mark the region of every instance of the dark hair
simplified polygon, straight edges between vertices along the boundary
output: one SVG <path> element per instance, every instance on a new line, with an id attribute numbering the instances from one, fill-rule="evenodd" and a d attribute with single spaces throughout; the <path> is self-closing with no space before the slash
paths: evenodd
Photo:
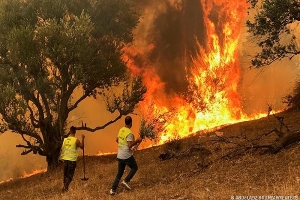
<path id="1" fill-rule="evenodd" d="M 132 118 L 130 116 L 126 116 L 125 119 L 125 124 L 128 125 L 132 124 Z"/>
<path id="2" fill-rule="evenodd" d="M 70 127 L 70 132 L 75 133 L 76 133 L 76 128 L 73 126 Z"/>

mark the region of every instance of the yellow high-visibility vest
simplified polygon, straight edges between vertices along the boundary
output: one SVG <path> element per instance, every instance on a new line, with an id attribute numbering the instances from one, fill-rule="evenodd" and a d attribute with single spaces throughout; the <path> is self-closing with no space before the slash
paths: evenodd
<path id="1" fill-rule="evenodd" d="M 70 136 L 66 138 L 65 138 L 63 142 L 62 149 L 60 157 L 60 160 L 66 160 L 73 161 L 77 161 L 78 153 L 77 145 L 76 142 L 77 138 L 75 137 Z"/>
<path id="2" fill-rule="evenodd" d="M 128 135 L 132 133 L 130 129 L 126 127 L 122 127 L 119 131 L 118 136 L 118 147 L 121 148 L 128 148 L 128 146 L 127 139 L 126 139 Z"/>

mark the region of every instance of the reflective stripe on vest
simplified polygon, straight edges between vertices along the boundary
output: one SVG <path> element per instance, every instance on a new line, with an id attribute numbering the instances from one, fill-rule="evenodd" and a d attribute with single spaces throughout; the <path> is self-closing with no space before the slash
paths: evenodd
<path id="1" fill-rule="evenodd" d="M 61 160 L 77 161 L 78 153 L 77 145 L 76 142 L 77 138 L 75 137 L 70 136 L 67 138 L 65 138 L 62 147 L 62 151 L 60 157 Z"/>
<path id="2" fill-rule="evenodd" d="M 126 127 L 122 127 L 119 131 L 118 136 L 118 147 L 124 149 L 128 148 L 127 137 L 128 135 L 132 133 L 130 129 Z"/>

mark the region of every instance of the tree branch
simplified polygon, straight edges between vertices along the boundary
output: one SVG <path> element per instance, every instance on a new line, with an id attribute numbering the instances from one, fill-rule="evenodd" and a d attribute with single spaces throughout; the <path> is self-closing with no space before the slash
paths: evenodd
<path id="1" fill-rule="evenodd" d="M 91 132 L 95 132 L 95 131 L 103 129 L 109 125 L 119 120 L 123 115 L 121 114 L 114 119 L 101 126 L 98 126 L 94 128 L 87 127 L 86 124 L 84 126 L 83 123 L 81 127 L 75 127 L 76 130 L 85 130 Z"/>
<path id="2" fill-rule="evenodd" d="M 89 92 L 85 92 L 84 95 L 81 96 L 73 105 L 69 107 L 67 112 L 69 113 L 76 108 L 77 108 L 78 104 L 89 96 Z"/>
<path id="3" fill-rule="evenodd" d="M 41 137 L 36 133 L 30 132 L 19 130 L 14 130 L 13 132 L 20 134 L 24 140 L 24 141 L 28 141 L 24 138 L 24 134 L 25 135 L 35 138 L 37 140 L 37 144 L 38 143 L 41 145 L 44 143 Z"/>
<path id="4" fill-rule="evenodd" d="M 84 89 L 84 93 L 73 105 L 68 108 L 68 113 L 69 113 L 76 108 L 77 108 L 78 104 L 88 97 L 89 96 L 91 95 L 92 91 L 96 89 L 98 85 L 97 83 L 96 83 L 92 85 L 87 88 Z"/>
<path id="5" fill-rule="evenodd" d="M 30 119 L 32 124 L 34 128 L 39 128 L 39 121 L 35 119 L 33 110 L 32 109 L 29 105 L 28 106 L 28 108 L 30 112 Z M 28 102 L 26 103 L 28 104 Z"/>
<path id="6" fill-rule="evenodd" d="M 50 120 L 51 122 L 51 116 L 52 116 L 50 112 L 49 104 L 46 97 L 44 93 L 41 93 L 42 100 L 46 111 L 47 117 L 45 118 L 49 118 L 50 117 L 49 121 Z"/>
<path id="7" fill-rule="evenodd" d="M 41 147 L 40 149 L 41 144 L 40 142 L 40 146 L 32 145 L 24 136 L 24 134 L 20 133 L 23 139 L 26 143 L 28 145 L 24 145 L 20 144 L 16 145 L 16 147 L 19 147 L 27 149 L 28 150 L 24 150 L 21 154 L 21 155 L 25 155 L 31 152 L 35 153 L 33 154 L 39 153 L 39 155 L 45 155 L 44 151 L 43 151 Z"/>
<path id="8" fill-rule="evenodd" d="M 62 136 L 64 135 L 64 131 L 63 128 L 65 124 L 65 122 L 67 118 L 69 113 L 67 107 L 68 109 L 68 103 L 71 95 L 76 87 L 76 85 L 70 85 L 67 91 L 65 87 L 66 86 L 62 86 L 61 93 L 62 91 L 62 94 L 59 105 L 60 109 L 59 111 L 58 109 L 58 120 L 60 128 L 60 135 Z"/>
<path id="9" fill-rule="evenodd" d="M 38 99 L 35 97 L 33 92 L 29 91 L 26 83 L 27 83 L 24 77 L 22 76 L 17 77 L 17 78 L 21 93 L 24 97 L 24 98 L 27 102 L 30 101 L 37 107 L 39 115 L 39 119 L 42 120 L 44 119 L 43 110 L 41 105 Z M 18 70 L 18 66 L 14 65 L 12 65 L 12 68 L 16 74 L 21 73 Z"/>

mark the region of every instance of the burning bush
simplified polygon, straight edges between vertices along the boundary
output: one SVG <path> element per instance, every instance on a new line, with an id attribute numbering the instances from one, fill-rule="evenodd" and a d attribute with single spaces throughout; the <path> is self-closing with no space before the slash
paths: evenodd
<path id="1" fill-rule="evenodd" d="M 144 139 L 146 137 L 150 139 L 150 140 L 154 140 L 156 138 L 155 127 L 153 123 L 146 123 L 148 122 L 144 119 L 142 119 L 140 127 L 140 129 L 139 133 L 141 138 Z"/>

